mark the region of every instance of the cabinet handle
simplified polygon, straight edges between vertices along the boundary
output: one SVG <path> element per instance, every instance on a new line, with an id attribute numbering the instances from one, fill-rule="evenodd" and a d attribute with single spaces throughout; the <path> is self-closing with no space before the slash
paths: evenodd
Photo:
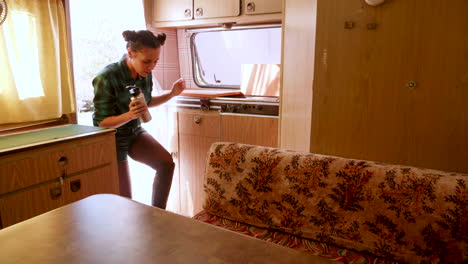
<path id="1" fill-rule="evenodd" d="M 187 17 L 187 18 L 192 16 L 191 11 L 191 9 L 185 9 L 185 13 L 184 11 L 185 17 Z"/>
<path id="2" fill-rule="evenodd" d="M 61 196 L 62 192 L 62 191 L 61 187 L 55 187 L 50 189 L 49 190 L 49 194 L 50 192 L 51 199 L 55 200 L 59 198 Z"/>
<path id="3" fill-rule="evenodd" d="M 201 8 L 197 8 L 196 11 L 196 16 L 200 17 L 203 16 L 203 9 Z"/>
<path id="4" fill-rule="evenodd" d="M 67 165 L 68 163 L 68 158 L 65 156 L 63 156 L 59 158 L 58 162 L 59 166 L 62 166 L 63 167 Z"/>
<path id="5" fill-rule="evenodd" d="M 78 180 L 71 181 L 70 184 L 70 188 L 72 192 L 76 192 L 80 190 L 81 186 L 81 182 L 79 178 Z"/>
<path id="6" fill-rule="evenodd" d="M 200 124 L 202 120 L 203 119 L 199 116 L 195 116 L 194 119 L 194 123 L 196 124 Z"/>
<path id="7" fill-rule="evenodd" d="M 253 2 L 249 2 L 247 5 L 247 11 L 250 12 L 254 12 L 255 10 L 255 3 Z"/>

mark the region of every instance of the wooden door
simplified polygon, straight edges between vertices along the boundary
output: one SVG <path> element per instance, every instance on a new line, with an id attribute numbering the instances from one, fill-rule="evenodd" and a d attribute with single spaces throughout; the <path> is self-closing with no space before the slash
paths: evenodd
<path id="1" fill-rule="evenodd" d="M 258 14 L 279 13 L 283 12 L 282 11 L 282 0 L 245 0 L 243 4 L 243 10 L 245 10 L 245 14 L 249 15 Z"/>
<path id="2" fill-rule="evenodd" d="M 240 0 L 194 0 L 194 18 L 205 18 L 226 17 L 240 16 Z"/>
<path id="3" fill-rule="evenodd" d="M 153 5 L 153 20 L 157 22 L 168 21 L 172 21 L 191 20 L 193 17 L 192 3 L 193 4 L 192 0 L 155 0 Z"/>
<path id="4" fill-rule="evenodd" d="M 60 181 L 57 181 L 28 189 L 26 189 L 8 195 L 4 195 L 0 200 L 0 216 L 1 222 L 0 228 L 9 226 L 46 212 L 59 207 L 63 205 L 63 198 L 64 188 Z"/>
<path id="5" fill-rule="evenodd" d="M 212 143 L 219 141 L 219 114 L 215 112 L 189 111 L 179 112 L 179 146 L 180 184 L 179 182 L 181 205 L 181 214 L 191 217 L 202 210 L 202 205 L 204 197 L 203 185 L 205 165 L 208 151 Z"/>
<path id="6" fill-rule="evenodd" d="M 278 147 L 278 117 L 250 116 L 233 115 L 227 114 L 222 114 L 220 118 L 220 127 L 221 141 L 235 142 L 240 143 L 272 147 Z"/>

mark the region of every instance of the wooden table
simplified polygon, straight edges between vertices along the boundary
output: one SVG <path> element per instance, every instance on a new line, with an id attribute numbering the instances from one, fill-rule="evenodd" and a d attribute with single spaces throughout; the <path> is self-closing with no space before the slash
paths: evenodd
<path id="1" fill-rule="evenodd" d="M 156 208 L 144 205 L 116 195 L 101 194 L 92 196 L 4 229 L 0 231 L 0 259 L 2 264 L 11 263 L 160 263 L 287 263 L 337 263 L 322 258 L 232 232 L 189 218 Z"/>

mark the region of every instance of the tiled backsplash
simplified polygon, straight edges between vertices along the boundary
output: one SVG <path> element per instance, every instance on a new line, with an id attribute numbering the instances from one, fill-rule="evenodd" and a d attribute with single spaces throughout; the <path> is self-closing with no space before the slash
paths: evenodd
<path id="1" fill-rule="evenodd" d="M 184 29 L 177 29 L 177 33 L 179 56 L 180 74 L 183 79 L 186 80 L 186 88 L 190 89 L 199 88 L 193 80 L 192 58 L 190 48 L 190 39 L 191 33 L 186 33 Z"/>
<path id="2" fill-rule="evenodd" d="M 153 76 L 163 90 L 170 90 L 174 81 L 182 77 L 186 82 L 186 88 L 190 89 L 199 88 L 193 81 L 192 67 L 191 63 L 192 61 L 190 49 L 190 34 L 186 33 L 184 29 L 172 30 L 173 29 L 166 30 L 154 29 L 150 29 L 154 34 L 165 33 L 167 37 L 165 44 L 162 48 L 160 60 L 153 71 Z"/>
<path id="3" fill-rule="evenodd" d="M 164 45 L 161 50 L 161 56 L 159 61 L 153 72 L 152 71 L 155 80 L 163 90 L 170 90 L 173 84 L 176 80 L 180 78 L 179 55 L 178 55 L 177 30 L 162 30 L 150 29 L 154 34 L 165 33 L 167 37 Z"/>

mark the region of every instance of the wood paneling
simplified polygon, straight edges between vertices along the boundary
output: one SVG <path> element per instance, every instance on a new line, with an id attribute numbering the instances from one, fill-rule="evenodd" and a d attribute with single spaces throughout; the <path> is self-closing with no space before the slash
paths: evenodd
<path id="1" fill-rule="evenodd" d="M 283 148 L 300 151 L 309 151 L 311 134 L 312 102 L 312 88 L 314 72 L 315 44 L 315 36 L 317 5 L 317 0 L 286 0 L 284 4 L 283 39 L 282 78 L 280 119 L 280 135 L 279 146 Z"/>
<path id="2" fill-rule="evenodd" d="M 278 147 L 278 118 L 274 117 L 266 117 L 244 116 L 224 114 L 221 117 L 221 137 L 220 141 L 233 142 L 256 145 L 271 147 Z"/>
<path id="3" fill-rule="evenodd" d="M 178 113 L 179 135 L 179 176 L 180 206 L 180 214 L 191 217 L 202 210 L 202 206 L 204 194 L 203 187 L 203 180 L 205 167 L 206 163 L 207 153 L 212 143 L 219 141 L 220 137 L 220 131 L 219 127 L 220 119 L 218 112 L 214 111 L 204 111 L 198 110 L 180 109 Z"/>
<path id="4" fill-rule="evenodd" d="M 466 32 L 468 25 L 467 13 L 468 1 L 462 0 L 445 1 L 433 0 L 390 1 L 381 6 L 371 7 L 359 0 L 319 0 L 317 22 L 317 42 L 315 48 L 311 44 L 307 50 L 316 53 L 310 152 L 425 167 L 451 171 L 468 172 L 468 120 L 467 107 L 463 105 L 468 99 L 468 36 Z M 345 21 L 354 22 L 354 29 L 344 29 Z M 411 80 L 417 83 L 416 88 L 411 89 L 406 86 Z M 377 29 L 369 30 L 368 24 L 375 24 Z M 289 103 L 291 99 L 281 98 Z M 286 111 L 289 115 L 294 111 Z"/>
<path id="5" fill-rule="evenodd" d="M 185 134 L 181 134 L 179 138 L 180 150 L 180 183 L 181 214 L 191 217 L 202 210 L 202 205 L 204 197 L 203 184 L 207 153 L 212 143 L 219 141 L 219 138 L 198 136 Z"/>

